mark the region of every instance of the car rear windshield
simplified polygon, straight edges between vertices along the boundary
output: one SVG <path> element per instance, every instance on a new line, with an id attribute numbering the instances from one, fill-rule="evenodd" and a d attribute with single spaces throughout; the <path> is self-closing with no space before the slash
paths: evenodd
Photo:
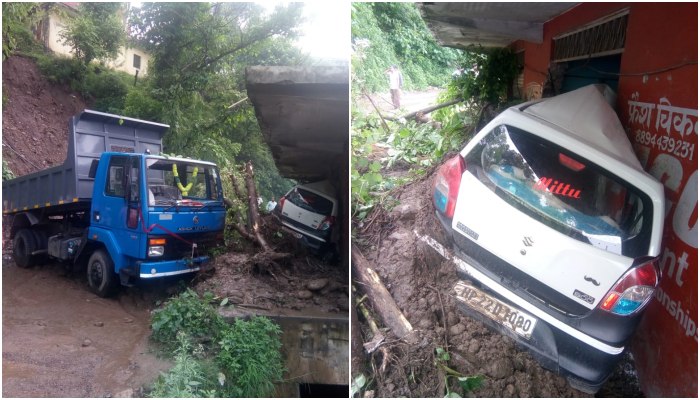
<path id="1" fill-rule="evenodd" d="M 608 171 L 568 150 L 527 132 L 511 126 L 501 125 L 484 138 L 467 156 L 467 168 L 473 175 L 505 201 L 537 220 L 557 230 L 581 241 L 613 253 L 633 257 L 647 255 L 650 237 L 652 205 L 649 197 L 638 189 Z"/>
<path id="2" fill-rule="evenodd" d="M 285 197 L 290 201 L 297 206 L 309 211 L 324 215 L 331 215 L 333 208 L 333 202 L 319 195 L 304 189 L 296 187 Z"/>

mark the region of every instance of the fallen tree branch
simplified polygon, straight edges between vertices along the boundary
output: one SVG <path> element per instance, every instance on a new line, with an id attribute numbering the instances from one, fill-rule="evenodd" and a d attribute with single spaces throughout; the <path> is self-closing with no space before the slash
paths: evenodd
<path id="1" fill-rule="evenodd" d="M 367 93 L 363 87 L 362 91 L 363 93 L 367 98 L 379 116 L 383 126 L 387 134 L 390 134 L 391 132 L 389 127 L 385 120 L 385 118 L 381 113 L 381 112 L 374 102 L 372 98 Z"/>
<path id="2" fill-rule="evenodd" d="M 413 329 L 409 321 L 407 320 L 386 288 L 381 282 L 380 278 L 362 254 L 357 246 L 352 245 L 352 266 L 355 278 L 362 285 L 363 289 L 374 309 L 384 324 L 399 338 L 411 343 L 415 343 L 417 338 Z"/>
<path id="3" fill-rule="evenodd" d="M 356 304 L 357 310 L 358 308 L 366 321 L 372 333 L 372 339 L 368 342 L 363 344 L 364 350 L 370 355 L 377 350 L 382 354 L 382 361 L 378 371 L 383 375 L 383 374 L 388 364 L 389 355 L 387 349 L 381 345 L 385 342 L 385 337 L 381 332 L 376 322 L 363 302 L 366 298 L 366 295 L 361 298 L 357 299 L 357 291 L 353 285 L 353 292 L 355 292 Z"/>
<path id="4" fill-rule="evenodd" d="M 387 120 L 396 121 L 402 118 L 407 120 L 415 118 L 418 114 L 427 114 L 436 110 L 456 104 L 465 101 L 459 97 L 458 99 L 453 100 L 443 103 L 436 105 L 431 106 L 409 113 L 399 117 L 386 117 Z"/>

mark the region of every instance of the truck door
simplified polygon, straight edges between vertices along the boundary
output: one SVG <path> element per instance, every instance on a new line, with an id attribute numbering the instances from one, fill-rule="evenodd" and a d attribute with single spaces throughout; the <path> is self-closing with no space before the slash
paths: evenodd
<path id="1" fill-rule="evenodd" d="M 140 236 L 142 235 L 141 222 L 142 216 L 139 211 L 141 204 L 140 159 L 136 156 L 127 156 L 115 155 L 110 158 L 105 185 L 105 195 L 100 208 L 95 210 L 100 216 L 98 225 L 106 229 L 111 230 L 117 241 L 123 255 L 136 258 L 143 258 Z"/>

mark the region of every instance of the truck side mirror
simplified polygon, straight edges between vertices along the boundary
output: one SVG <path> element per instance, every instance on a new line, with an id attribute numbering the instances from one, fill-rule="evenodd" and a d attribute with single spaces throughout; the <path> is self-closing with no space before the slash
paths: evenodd
<path id="1" fill-rule="evenodd" d="M 93 179 L 95 178 L 98 165 L 99 161 L 98 159 L 93 159 L 91 163 L 88 175 L 89 178 Z"/>

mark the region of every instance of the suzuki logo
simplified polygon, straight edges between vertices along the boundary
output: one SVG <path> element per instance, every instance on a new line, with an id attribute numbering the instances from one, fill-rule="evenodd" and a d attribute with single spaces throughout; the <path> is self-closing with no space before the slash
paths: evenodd
<path id="1" fill-rule="evenodd" d="M 530 238 L 532 237 L 524 237 L 523 242 L 525 246 L 531 247 L 534 243 L 534 241 Z"/>
<path id="2" fill-rule="evenodd" d="M 584 280 L 585 280 L 592 283 L 596 286 L 600 286 L 600 283 L 593 278 L 592 277 L 584 276 Z"/>
<path id="3" fill-rule="evenodd" d="M 198 217 L 196 216 L 194 216 L 192 222 L 193 220 L 193 224 L 197 225 L 199 221 Z"/>

